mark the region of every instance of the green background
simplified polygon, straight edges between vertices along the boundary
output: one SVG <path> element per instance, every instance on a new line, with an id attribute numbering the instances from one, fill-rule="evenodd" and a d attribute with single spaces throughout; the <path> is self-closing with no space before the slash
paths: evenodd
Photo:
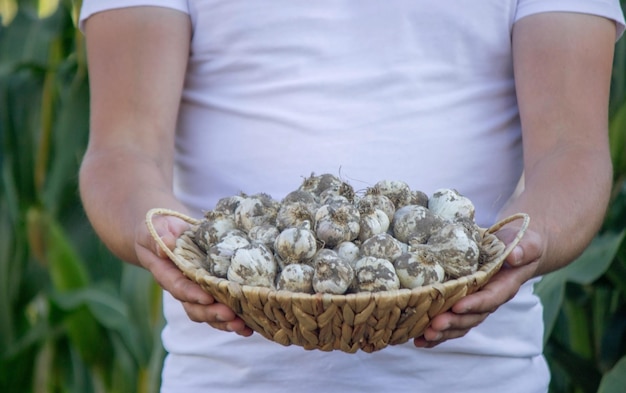
<path id="1" fill-rule="evenodd" d="M 161 292 L 144 270 L 119 262 L 98 241 L 84 216 L 77 193 L 77 171 L 87 141 L 89 96 L 83 37 L 75 28 L 80 1 L 60 0 L 0 0 L 0 392 L 157 392 L 164 353 L 160 343 L 161 315 Z M 546 355 L 553 374 L 551 392 L 581 392 L 624 393 L 626 384 L 626 164 L 626 38 L 617 43 L 611 94 L 611 146 L 615 170 L 613 195 L 603 228 L 583 255 L 567 268 L 546 276 L 536 288 L 545 303 Z"/>

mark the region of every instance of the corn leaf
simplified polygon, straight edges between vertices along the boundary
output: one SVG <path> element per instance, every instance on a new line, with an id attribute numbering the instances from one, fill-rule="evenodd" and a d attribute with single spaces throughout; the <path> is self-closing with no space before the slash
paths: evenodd
<path id="1" fill-rule="evenodd" d="M 623 393 L 625 389 L 626 385 L 626 355 L 613 367 L 614 368 L 603 377 L 599 388 L 597 393 Z"/>

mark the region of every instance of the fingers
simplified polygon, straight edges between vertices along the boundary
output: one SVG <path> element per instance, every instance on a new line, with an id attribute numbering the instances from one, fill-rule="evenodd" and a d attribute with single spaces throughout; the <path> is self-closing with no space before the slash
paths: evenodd
<path id="1" fill-rule="evenodd" d="M 253 331 L 245 325 L 245 322 L 238 317 L 236 315 L 232 310 L 223 304 L 217 303 L 208 306 L 191 303 L 183 303 L 183 306 L 187 314 L 192 321 L 199 322 L 205 322 L 217 329 L 229 332 L 233 332 L 246 337 L 252 335 Z"/>
<path id="2" fill-rule="evenodd" d="M 455 303 L 450 311 L 434 317 L 422 336 L 414 340 L 414 345 L 423 348 L 432 348 L 447 340 L 462 337 L 486 319 L 488 315 L 494 312 L 503 304 L 507 302 L 515 296 L 522 284 L 532 277 L 537 268 L 538 262 L 534 261 L 519 267 L 504 266 L 480 291 L 465 297 Z"/>
<path id="3" fill-rule="evenodd" d="M 511 266 L 519 266 L 531 263 L 540 259 L 543 254 L 545 245 L 541 236 L 536 232 L 528 229 L 517 245 L 507 257 L 506 262 Z M 514 239 L 518 232 L 519 228 L 509 227 L 508 226 L 498 231 L 496 235 L 506 244 L 509 244 Z"/>
<path id="4" fill-rule="evenodd" d="M 144 225 L 138 229 L 136 245 L 136 253 L 143 267 L 150 271 L 158 284 L 175 298 L 181 302 L 190 320 L 200 323 L 206 323 L 217 329 L 238 334 L 246 337 L 252 335 L 253 331 L 228 306 L 216 302 L 212 296 L 206 292 L 197 284 L 185 276 L 166 255 Z M 189 226 L 186 222 L 175 217 L 156 217 L 152 222 L 157 233 L 168 248 L 174 249 L 176 241 Z"/>

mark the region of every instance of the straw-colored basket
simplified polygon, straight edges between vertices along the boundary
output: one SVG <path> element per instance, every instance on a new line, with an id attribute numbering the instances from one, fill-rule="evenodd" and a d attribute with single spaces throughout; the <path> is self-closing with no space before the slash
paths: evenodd
<path id="1" fill-rule="evenodd" d="M 174 211 L 165 209 L 154 209 L 147 213 L 146 221 L 149 231 L 163 250 L 185 275 L 198 284 L 218 301 L 230 307 L 251 328 L 269 340 L 285 345 L 297 345 L 307 349 L 316 349 L 326 351 L 338 350 L 349 353 L 358 351 L 373 352 L 391 345 L 404 343 L 411 339 L 422 335 L 432 318 L 450 309 L 459 299 L 480 289 L 501 267 L 505 259 L 520 240 L 528 227 L 529 219 L 528 215 L 521 213 L 509 217 L 482 231 L 481 264 L 477 273 L 441 283 L 416 288 L 372 293 L 368 292 L 354 293 L 344 295 L 296 293 L 237 284 L 228 280 L 212 276 L 201 267 L 199 260 L 204 257 L 191 238 L 191 230 L 179 237 L 176 254 L 167 247 L 154 230 L 153 219 L 154 215 L 168 215 L 180 218 L 191 224 L 193 230 L 201 222 Z M 493 234 L 506 224 L 519 219 L 524 220 L 515 238 L 507 247 Z"/>

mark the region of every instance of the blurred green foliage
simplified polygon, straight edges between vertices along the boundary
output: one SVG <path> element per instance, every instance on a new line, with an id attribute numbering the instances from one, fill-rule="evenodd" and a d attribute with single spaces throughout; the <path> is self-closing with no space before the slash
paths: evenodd
<path id="1" fill-rule="evenodd" d="M 99 242 L 84 216 L 77 193 L 78 166 L 87 142 L 89 93 L 83 38 L 75 27 L 81 1 L 59 0 L 0 0 L 0 258 L 0 392 L 157 392 L 164 353 L 159 340 L 163 321 L 161 315 L 161 292 L 146 272 L 118 261 Z M 603 228 L 583 256 L 567 268 L 546 276 L 536 287 L 545 304 L 546 354 L 553 374 L 552 393 L 622 393 L 626 384 L 626 149 L 626 38 L 617 43 L 611 94 L 611 146 L 615 171 L 613 196 Z"/>

